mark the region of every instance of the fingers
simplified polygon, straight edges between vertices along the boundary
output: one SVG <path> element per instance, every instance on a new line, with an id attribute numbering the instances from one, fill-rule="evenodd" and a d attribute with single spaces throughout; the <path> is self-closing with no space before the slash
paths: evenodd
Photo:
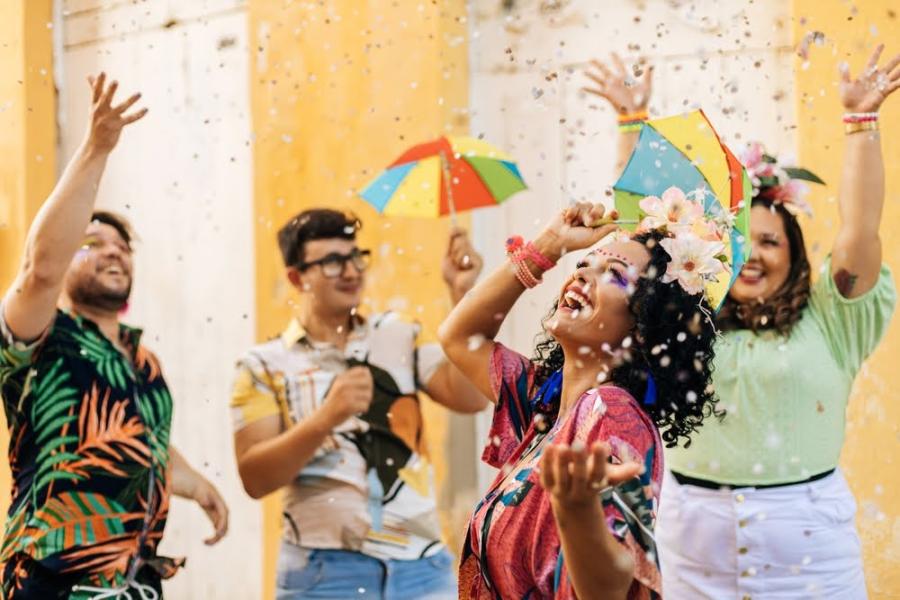
<path id="1" fill-rule="evenodd" d="M 882 52 L 884 49 L 884 44 L 879 44 L 875 49 L 872 54 L 866 66 L 866 75 L 871 74 L 877 67 L 878 61 Z"/>
<path id="2" fill-rule="evenodd" d="M 613 74 L 609 67 L 604 63 L 593 58 L 590 62 L 593 67 L 598 70 L 602 74 L 604 78 L 612 78 Z"/>
<path id="3" fill-rule="evenodd" d="M 620 56 L 616 52 L 612 52 L 612 57 L 613 63 L 619 75 L 624 78 L 628 75 L 626 67 L 624 62 Z"/>
<path id="4" fill-rule="evenodd" d="M 122 117 L 122 121 L 124 125 L 130 124 L 143 118 L 148 112 L 148 108 L 143 108 L 138 111 L 129 115 Z"/>
<path id="5" fill-rule="evenodd" d="M 106 78 L 105 72 L 101 72 L 99 76 L 95 79 L 93 76 L 89 76 L 88 80 L 92 87 L 92 103 L 95 104 L 99 101 L 102 95 Z"/>
<path id="6" fill-rule="evenodd" d="M 112 108 L 112 111 L 116 114 L 121 115 L 137 102 L 141 97 L 141 93 L 135 93 L 124 102 Z"/>
<path id="7" fill-rule="evenodd" d="M 570 472 L 569 465 L 571 461 L 571 450 L 566 446 L 559 446 L 555 454 L 553 463 L 554 475 L 556 482 L 554 489 L 556 494 L 560 496 L 568 496 L 571 486 L 572 476 Z"/>
<path id="8" fill-rule="evenodd" d="M 849 84 L 851 81 L 850 71 L 848 63 L 842 62 L 838 64 L 838 68 L 840 75 L 842 83 Z"/>
<path id="9" fill-rule="evenodd" d="M 569 492 L 580 492 L 589 488 L 589 474 L 591 466 L 589 463 L 589 455 L 582 444 L 576 442 L 577 446 L 573 445 L 567 452 L 568 463 L 566 465 L 566 469 L 570 474 L 570 488 Z"/>
<path id="10" fill-rule="evenodd" d="M 640 463 L 634 462 L 629 462 L 618 465 L 606 464 L 606 479 L 610 485 L 618 485 L 641 475 L 645 469 Z"/>
<path id="11" fill-rule="evenodd" d="M 554 468 L 556 457 L 557 446 L 551 444 L 545 448 L 541 457 L 539 468 L 540 470 L 540 482 L 542 487 L 549 492 L 554 491 L 556 484 L 556 480 Z"/>
<path id="12" fill-rule="evenodd" d="M 645 88 L 648 93 L 652 86 L 653 73 L 654 73 L 655 68 L 653 64 L 647 66 L 643 75 L 641 79 L 642 84 Z"/>
<path id="13" fill-rule="evenodd" d="M 106 89 L 104 93 L 100 96 L 99 105 L 106 108 L 110 107 L 113 98 L 116 91 L 118 87 L 118 81 L 113 81 Z"/>
<path id="14" fill-rule="evenodd" d="M 606 207 L 601 203 L 578 202 L 567 208 L 564 214 L 564 221 L 569 225 L 575 227 L 596 227 L 608 224 L 610 219 L 614 219 L 618 218 L 618 213 L 614 210 L 610 212 L 608 216 Z"/>
<path id="15" fill-rule="evenodd" d="M 591 446 L 589 457 L 588 481 L 591 488 L 598 491 L 606 487 L 606 471 L 607 461 L 609 454 L 609 448 L 607 444 L 600 442 L 596 442 Z"/>
<path id="16" fill-rule="evenodd" d="M 885 68 L 885 72 L 891 81 L 897 80 L 900 76 L 900 68 L 897 68 L 900 63 L 900 53 L 887 64 Z"/>
<path id="17" fill-rule="evenodd" d="M 214 527 L 214 535 L 203 541 L 207 545 L 214 545 L 224 537 L 228 530 L 228 509 L 224 501 L 218 493 L 211 489 L 208 505 L 203 507 Z"/>

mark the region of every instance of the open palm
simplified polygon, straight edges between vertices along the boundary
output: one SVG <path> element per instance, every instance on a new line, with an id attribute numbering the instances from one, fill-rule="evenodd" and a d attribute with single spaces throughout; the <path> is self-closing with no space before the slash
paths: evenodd
<path id="1" fill-rule="evenodd" d="M 633 74 L 629 72 L 624 62 L 617 53 L 613 53 L 611 66 L 597 59 L 591 60 L 591 64 L 585 72 L 586 76 L 593 82 L 593 86 L 582 88 L 586 92 L 604 98 L 613 106 L 618 113 L 623 114 L 638 112 L 647 109 L 652 89 L 652 78 L 653 66 L 648 66 L 641 70 L 636 68 Z"/>
<path id="2" fill-rule="evenodd" d="M 900 54 L 897 55 L 882 68 L 878 68 L 878 61 L 885 46 L 879 45 L 875 50 L 870 58 L 864 71 L 857 78 L 852 78 L 849 69 L 846 64 L 842 64 L 841 69 L 840 95 L 843 106 L 849 112 L 877 112 L 886 99 L 890 95 L 900 87 Z"/>

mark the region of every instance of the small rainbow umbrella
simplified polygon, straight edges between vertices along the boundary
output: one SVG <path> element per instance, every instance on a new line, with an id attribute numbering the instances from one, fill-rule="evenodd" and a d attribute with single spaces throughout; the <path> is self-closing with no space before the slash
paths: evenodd
<path id="1" fill-rule="evenodd" d="M 516 165 L 508 155 L 484 141 L 468 137 L 446 136 L 409 148 L 361 192 L 361 197 L 382 213 L 389 216 L 426 217 L 437 217 L 449 214 L 454 219 L 457 212 L 501 203 L 515 193 L 527 188 Z"/>
<path id="2" fill-rule="evenodd" d="M 707 286 L 707 294 L 711 305 L 718 310 L 750 254 L 749 217 L 752 189 L 748 175 L 736 156 L 723 144 L 702 110 L 697 110 L 685 114 L 651 120 L 644 123 L 636 146 L 621 176 L 614 186 L 615 204 L 623 223 L 637 223 L 644 215 L 638 204 L 646 196 L 660 196 L 668 187 L 675 186 L 687 193 L 702 193 L 707 216 L 721 218 L 728 215 L 732 220 L 732 226 L 725 240 L 727 261 L 730 268 Z"/>

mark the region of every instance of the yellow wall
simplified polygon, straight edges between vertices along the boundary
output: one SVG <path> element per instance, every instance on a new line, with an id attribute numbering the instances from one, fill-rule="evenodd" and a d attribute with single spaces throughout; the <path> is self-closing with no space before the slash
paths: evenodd
<path id="1" fill-rule="evenodd" d="M 0 231 L 0 294 L 5 293 L 17 270 L 27 228 L 37 209 L 52 188 L 55 178 L 56 127 L 55 108 L 55 94 L 52 72 L 52 31 L 48 26 L 52 19 L 51 0 L 0 0 L 0 84 L 0 158 Z M 9 504 L 10 480 L 8 462 L 0 459 L 0 523 Z M 8 442 L 5 422 L 0 422 L 0 447 L 3 457 Z"/>
<path id="2" fill-rule="evenodd" d="M 440 277 L 440 260 L 447 237 L 448 223 L 383 219 L 353 194 L 407 146 L 445 133 L 467 131 L 467 51 L 464 1 L 414 2 L 337 0 L 326 3 L 298 3 L 251 0 L 248 5 L 251 40 L 251 99 L 254 139 L 257 326 L 260 340 L 276 334 L 289 318 L 291 298 L 274 238 L 276 230 L 294 214 L 313 205 L 354 209 L 364 222 L 360 243 L 375 250 L 376 261 L 368 279 L 369 309 L 398 308 L 423 322 L 432 335 L 450 304 Z M 264 598 L 272 597 L 279 522 L 277 498 L 266 499 Z M 447 420 L 439 408 L 428 406 L 426 414 L 431 448 L 444 444 Z M 438 464 L 440 477 L 447 465 Z"/>
<path id="3" fill-rule="evenodd" d="M 798 59 L 796 65 L 800 163 L 813 169 L 829 182 L 827 191 L 815 194 L 816 219 L 805 224 L 809 244 L 818 265 L 834 239 L 837 223 L 836 196 L 843 150 L 842 113 L 837 93 L 837 64 L 848 59 L 853 74 L 860 71 L 875 44 L 886 43 L 885 58 L 900 54 L 900 22 L 896 0 L 869 0 L 859 3 L 849 3 L 842 0 L 794 0 L 795 36 L 799 40 L 809 31 L 822 31 L 827 43 L 822 47 L 813 46 L 808 66 Z M 898 434 L 900 419 L 900 393 L 897 386 L 897 367 L 900 363 L 900 319 L 896 316 L 885 340 L 859 376 L 850 407 L 847 443 L 841 461 L 860 507 L 858 523 L 863 543 L 867 580 L 872 598 L 896 598 L 900 592 L 900 450 Z M 885 261 L 900 275 L 900 240 L 895 227 L 900 220 L 900 97 L 891 97 L 882 109 L 881 128 L 887 179 L 887 195 L 882 231 Z"/>

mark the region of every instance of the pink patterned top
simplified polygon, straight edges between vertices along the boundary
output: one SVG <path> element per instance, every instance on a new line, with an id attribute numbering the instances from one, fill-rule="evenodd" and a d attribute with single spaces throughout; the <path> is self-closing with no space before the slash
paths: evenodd
<path id="1" fill-rule="evenodd" d="M 564 564 L 558 532 L 547 493 L 541 488 L 536 467 L 545 444 L 556 442 L 571 444 L 577 440 L 588 446 L 600 440 L 610 443 L 614 459 L 643 461 L 646 467 L 644 475 L 600 494 L 609 530 L 635 558 L 635 578 L 628 594 L 629 599 L 660 599 L 661 583 L 653 534 L 663 464 L 661 440 L 655 425 L 631 395 L 620 387 L 606 386 L 586 391 L 566 417 L 553 423 L 536 414 L 531 401 L 537 390 L 534 385 L 534 363 L 498 343 L 491 359 L 491 381 L 497 402 L 489 439 L 482 460 L 502 470 L 472 516 L 462 558 L 459 581 L 460 598 L 478 600 L 567 600 L 576 598 Z"/>

